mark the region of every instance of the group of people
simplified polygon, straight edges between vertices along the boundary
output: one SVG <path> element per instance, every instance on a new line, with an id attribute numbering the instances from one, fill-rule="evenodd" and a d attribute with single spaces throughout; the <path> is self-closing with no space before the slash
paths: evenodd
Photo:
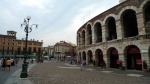
<path id="1" fill-rule="evenodd" d="M 0 58 L 0 66 L 2 69 L 3 70 L 7 69 L 7 67 L 10 71 L 10 67 L 13 66 L 17 66 L 19 60 L 18 59 L 18 58 L 13 59 L 15 58 Z"/>

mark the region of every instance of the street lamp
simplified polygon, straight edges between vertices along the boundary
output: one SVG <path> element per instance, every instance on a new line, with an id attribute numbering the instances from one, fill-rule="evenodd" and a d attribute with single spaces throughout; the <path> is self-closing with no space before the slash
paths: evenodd
<path id="1" fill-rule="evenodd" d="M 37 29 L 38 25 L 39 24 L 32 24 L 30 28 L 29 25 L 29 20 L 32 18 L 29 16 L 27 16 L 26 19 L 25 18 L 23 24 L 21 24 L 21 27 L 25 26 L 23 27 L 25 27 L 24 31 L 26 32 L 26 39 L 25 44 L 25 48 L 24 61 L 22 65 L 22 71 L 20 77 L 21 78 L 27 78 L 28 77 L 27 70 L 28 64 L 26 60 L 28 56 L 27 49 L 28 36 L 28 32 L 29 34 L 32 30 L 32 28 L 34 25 Z"/>

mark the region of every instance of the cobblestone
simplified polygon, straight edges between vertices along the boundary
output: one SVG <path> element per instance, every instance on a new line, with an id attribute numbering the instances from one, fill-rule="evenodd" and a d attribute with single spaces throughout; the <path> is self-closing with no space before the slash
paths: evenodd
<path id="1" fill-rule="evenodd" d="M 62 62 L 56 62 L 50 61 L 52 62 L 42 63 L 37 65 L 32 68 L 29 72 L 29 78 L 32 82 L 34 84 L 149 84 L 150 82 L 150 78 L 138 77 L 134 77 L 121 74 L 110 73 L 106 73 L 101 71 L 93 70 L 95 69 L 88 70 L 89 68 L 88 69 L 84 68 L 83 71 L 80 71 L 80 68 L 76 68 L 79 66 L 69 66 L 64 64 L 66 63 Z M 63 67 L 67 67 L 65 68 L 60 68 L 60 66 Z M 77 67 L 75 68 L 69 68 L 71 67 Z"/>

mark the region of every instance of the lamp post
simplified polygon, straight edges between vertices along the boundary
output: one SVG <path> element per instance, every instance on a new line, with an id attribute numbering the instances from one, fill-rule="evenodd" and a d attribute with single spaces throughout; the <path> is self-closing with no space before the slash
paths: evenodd
<path id="1" fill-rule="evenodd" d="M 25 18 L 23 24 L 21 24 L 21 27 L 25 26 L 23 27 L 25 27 L 24 31 L 26 32 L 26 39 L 25 44 L 25 48 L 24 61 L 22 65 L 22 71 L 20 77 L 21 78 L 27 78 L 28 77 L 27 70 L 28 64 L 26 60 L 28 56 L 27 49 L 28 36 L 28 32 L 29 34 L 32 30 L 32 28 L 34 25 L 37 29 L 38 25 L 36 24 L 32 24 L 30 28 L 29 25 L 29 20 L 32 18 L 29 16 L 27 16 L 26 19 Z"/>

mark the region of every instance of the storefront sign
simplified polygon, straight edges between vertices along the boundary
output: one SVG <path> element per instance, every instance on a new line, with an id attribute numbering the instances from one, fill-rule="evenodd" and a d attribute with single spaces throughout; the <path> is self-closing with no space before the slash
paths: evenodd
<path id="1" fill-rule="evenodd" d="M 141 59 L 137 59 L 136 62 L 136 64 L 142 64 L 142 60 Z"/>

